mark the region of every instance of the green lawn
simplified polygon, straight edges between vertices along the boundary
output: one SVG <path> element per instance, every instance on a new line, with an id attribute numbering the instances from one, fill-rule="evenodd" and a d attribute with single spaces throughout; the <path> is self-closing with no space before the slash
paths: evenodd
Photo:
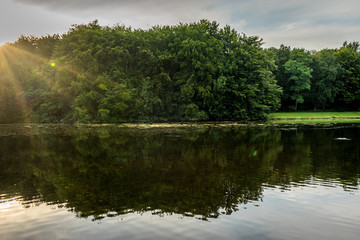
<path id="1" fill-rule="evenodd" d="M 273 113 L 269 115 L 270 120 L 281 119 L 285 119 L 283 120 L 290 119 L 312 119 L 333 118 L 360 118 L 360 112 L 281 112 L 277 113 Z"/>
<path id="2" fill-rule="evenodd" d="M 301 120 L 271 120 L 267 123 L 270 124 L 344 124 L 348 123 L 355 124 L 360 124 L 360 119 L 321 119 L 323 120 L 315 119 L 305 119 Z"/>

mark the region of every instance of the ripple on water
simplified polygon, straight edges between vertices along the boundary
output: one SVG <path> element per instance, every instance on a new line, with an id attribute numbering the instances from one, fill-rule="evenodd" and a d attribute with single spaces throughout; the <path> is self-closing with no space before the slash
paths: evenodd
<path id="1" fill-rule="evenodd" d="M 8 146 L 7 154 L 0 154 L 4 175 L 0 174 L 0 182 L 4 189 L 0 196 L 0 239 L 185 239 L 338 239 L 357 240 L 360 233 L 360 204 L 359 181 L 355 178 L 359 167 L 356 141 L 337 142 L 333 138 L 345 136 L 356 140 L 352 130 L 347 134 L 337 134 L 319 130 L 320 135 L 312 135 L 300 129 L 296 131 L 276 131 L 275 138 L 271 138 L 274 132 L 255 131 L 255 136 L 249 131 L 226 130 L 226 134 L 217 130 L 201 131 L 195 136 L 187 133 L 186 141 L 182 137 L 182 130 L 155 130 L 137 130 L 130 136 L 117 137 L 112 130 L 111 137 L 100 138 L 91 130 L 91 135 L 85 132 L 74 136 L 69 133 L 65 138 L 61 136 L 2 138 L 4 145 Z M 139 212 L 129 209 L 121 215 L 114 211 L 106 213 L 106 209 L 144 208 L 144 202 L 150 200 L 145 212 Z M 207 212 L 222 212 L 219 216 L 215 214 L 204 221 L 202 216 L 194 214 L 202 211 L 193 210 L 199 206 Z M 14 150 L 14 146 L 30 146 L 30 142 L 38 147 L 24 152 Z M 100 209 L 102 219 L 84 218 L 90 213 L 95 212 L 95 208 Z M 164 212 L 163 205 L 167 211 L 184 212 L 183 216 Z M 67 199 L 73 209 L 69 209 L 61 199 Z M 143 177 L 132 180 L 139 171 Z M 150 137 L 144 141 L 142 134 L 147 133 Z M 148 180 L 150 184 L 140 185 Z M 85 209 L 83 215 L 78 209 Z M 165 200 L 170 203 L 170 207 L 165 204 Z M 17 192 L 21 192 L 23 197 L 18 196 Z M 171 140 L 176 146 L 170 146 Z M 230 145 L 222 145 L 228 141 Z M 191 171 L 185 171 L 191 166 Z M 128 192 L 131 198 L 126 198 Z M 145 155 L 146 161 L 141 160 Z M 143 197 L 140 202 L 137 198 Z"/>

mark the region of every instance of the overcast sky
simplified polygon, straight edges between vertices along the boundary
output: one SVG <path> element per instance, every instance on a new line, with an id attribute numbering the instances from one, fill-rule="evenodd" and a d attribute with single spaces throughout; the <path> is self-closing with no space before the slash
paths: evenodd
<path id="1" fill-rule="evenodd" d="M 111 26 L 118 23 L 133 27 L 146 29 L 154 25 L 174 25 L 180 22 L 186 23 L 199 21 L 201 19 L 215 20 L 223 26 L 228 25 L 240 32 L 250 35 L 255 35 L 264 39 L 265 47 L 278 47 L 283 44 L 293 47 L 303 47 L 309 50 L 340 47 L 344 41 L 360 41 L 360 0 L 354 0 L 209 0 L 0 0 L 0 44 L 16 40 L 21 34 L 38 36 L 56 33 L 65 33 L 72 24 L 82 24 L 98 19 L 100 24 Z"/>

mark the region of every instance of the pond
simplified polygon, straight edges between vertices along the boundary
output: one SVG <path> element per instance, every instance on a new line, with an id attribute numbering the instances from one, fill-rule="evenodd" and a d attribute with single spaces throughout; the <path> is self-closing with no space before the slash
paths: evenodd
<path id="1" fill-rule="evenodd" d="M 360 231 L 360 129 L 359 125 L 307 126 L 267 126 L 205 125 L 161 125 L 147 126 L 107 125 L 0 125 L 0 239 L 250 239 L 359 239 Z"/>

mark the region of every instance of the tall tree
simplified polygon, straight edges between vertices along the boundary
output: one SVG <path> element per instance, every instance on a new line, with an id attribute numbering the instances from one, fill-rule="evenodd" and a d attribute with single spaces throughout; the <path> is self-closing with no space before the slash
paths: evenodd
<path id="1" fill-rule="evenodd" d="M 278 85 L 282 88 L 283 91 L 281 97 L 281 109 L 284 110 L 289 110 L 290 106 L 292 106 L 293 102 L 291 98 L 291 94 L 290 90 L 291 82 L 289 81 L 290 75 L 286 70 L 285 67 L 285 63 L 290 60 L 291 49 L 290 46 L 281 45 L 278 49 L 276 48 L 271 48 L 267 50 L 271 55 L 272 53 L 274 60 L 275 58 L 275 63 L 276 67 L 273 72 L 277 81 Z"/>
<path id="2" fill-rule="evenodd" d="M 290 59 L 284 64 L 286 72 L 290 74 L 289 80 L 291 83 L 290 92 L 291 96 L 290 97 L 295 103 L 294 110 L 297 111 L 298 105 L 304 102 L 304 97 L 303 97 L 307 90 L 310 90 L 311 86 L 311 82 L 310 81 L 312 77 L 311 72 L 312 74 L 312 70 L 310 64 L 311 60 L 309 52 L 307 52 L 303 49 L 293 49 L 290 55 Z"/>
<path id="3" fill-rule="evenodd" d="M 353 42 L 352 44 L 348 44 L 345 42 L 343 47 L 337 51 L 335 55 L 338 61 L 345 71 L 342 73 L 341 79 L 343 83 L 343 87 L 341 88 L 338 101 L 342 104 L 341 105 L 348 109 L 354 110 L 358 110 L 360 107 L 360 52 L 358 52 L 359 47 L 359 42 Z"/>
<path id="4" fill-rule="evenodd" d="M 324 50 L 315 53 L 312 57 L 313 59 L 311 66 L 313 70 L 311 82 L 311 89 L 308 100 L 313 105 L 314 109 L 321 108 L 324 110 L 327 105 L 333 103 L 336 97 L 340 90 L 343 86 L 343 83 L 340 78 L 344 71 L 334 55 L 334 50 Z"/>

